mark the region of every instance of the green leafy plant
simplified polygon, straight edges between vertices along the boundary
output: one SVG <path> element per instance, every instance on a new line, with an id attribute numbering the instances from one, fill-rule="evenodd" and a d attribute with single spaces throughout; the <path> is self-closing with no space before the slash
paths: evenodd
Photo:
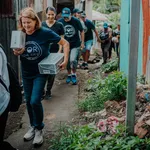
<path id="1" fill-rule="evenodd" d="M 106 91 L 107 91 L 109 101 L 110 100 L 122 100 L 123 97 L 123 100 L 126 96 L 127 90 L 127 79 L 125 75 L 121 72 L 116 71 L 109 75 L 107 76 L 109 77 L 105 78 L 103 85 L 102 84 L 101 89 L 105 90 Z"/>
<path id="2" fill-rule="evenodd" d="M 66 126 L 62 129 L 60 129 L 60 130 L 56 136 L 51 140 L 50 141 L 50 145 L 49 150 L 89 150 L 87 149 L 92 150 L 94 145 L 92 144 L 95 144 L 99 142 L 99 138 L 102 134 L 96 128 L 94 124 L 89 124 L 91 125 L 79 126 Z"/>
<path id="3" fill-rule="evenodd" d="M 84 100 L 82 100 L 78 103 L 78 107 L 80 111 L 87 111 L 94 112 L 102 110 L 104 107 L 104 102 L 105 102 L 109 100 L 120 100 L 125 99 L 127 90 L 127 79 L 122 72 L 120 72 L 116 71 L 109 75 L 104 79 L 100 79 L 96 80 L 96 78 L 95 78 L 89 82 L 88 83 L 90 87 L 90 88 L 87 89 L 92 92 L 87 96 Z M 96 86 L 95 84 L 96 82 Z"/>
<path id="4" fill-rule="evenodd" d="M 49 150 L 149 150 L 150 140 L 150 139 L 141 139 L 137 137 L 133 136 L 129 136 L 125 134 L 125 127 L 123 126 L 122 125 L 117 128 L 118 130 L 117 134 L 111 136 L 106 133 L 100 133 L 96 127 L 94 123 L 91 124 L 82 126 L 66 126 L 61 129 L 60 130 L 56 136 L 51 140 L 50 141 L 50 145 Z"/>
<path id="5" fill-rule="evenodd" d="M 118 67 L 118 59 L 115 59 L 111 61 L 102 66 L 101 70 L 103 71 L 101 72 L 109 73 L 113 71 L 117 71 Z"/>

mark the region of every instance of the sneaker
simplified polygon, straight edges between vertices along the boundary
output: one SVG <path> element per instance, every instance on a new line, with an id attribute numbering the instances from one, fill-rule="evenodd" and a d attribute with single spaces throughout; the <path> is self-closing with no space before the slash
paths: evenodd
<path id="1" fill-rule="evenodd" d="M 89 64 L 85 63 L 84 70 L 88 70 L 88 65 Z"/>
<path id="2" fill-rule="evenodd" d="M 76 85 L 77 84 L 77 80 L 76 75 L 72 75 L 72 77 L 71 77 L 73 85 Z"/>
<path id="3" fill-rule="evenodd" d="M 52 92 L 46 92 L 45 99 L 46 100 L 50 100 L 52 98 L 51 93 Z"/>
<path id="4" fill-rule="evenodd" d="M 67 80 L 66 78 L 66 83 L 70 83 L 71 81 L 71 75 L 68 75 Z"/>
<path id="5" fill-rule="evenodd" d="M 33 145 L 41 145 L 43 142 L 43 134 L 42 130 L 35 129 L 35 136 L 33 141 Z"/>
<path id="6" fill-rule="evenodd" d="M 35 134 L 35 130 L 34 127 L 30 127 L 30 128 L 26 134 L 24 136 L 24 140 L 28 141 L 34 138 Z"/>

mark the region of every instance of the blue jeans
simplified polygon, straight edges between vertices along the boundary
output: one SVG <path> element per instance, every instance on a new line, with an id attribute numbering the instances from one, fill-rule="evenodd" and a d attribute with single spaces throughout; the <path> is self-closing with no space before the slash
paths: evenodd
<path id="1" fill-rule="evenodd" d="M 67 66 L 67 70 L 76 69 L 77 68 L 78 58 L 80 47 L 76 47 L 78 48 L 72 48 L 70 51 L 69 59 L 68 62 Z"/>
<path id="2" fill-rule="evenodd" d="M 84 43 L 85 47 L 82 51 L 84 54 L 87 50 L 90 51 L 93 45 L 93 40 L 89 40 Z"/>
<path id="3" fill-rule="evenodd" d="M 23 78 L 23 84 L 25 96 L 27 108 L 28 113 L 30 121 L 30 125 L 34 127 L 39 130 L 43 129 L 44 125 L 43 120 L 43 109 L 41 101 L 42 96 L 45 85 L 47 79 L 47 75 L 41 75 L 39 74 L 32 78 Z"/>

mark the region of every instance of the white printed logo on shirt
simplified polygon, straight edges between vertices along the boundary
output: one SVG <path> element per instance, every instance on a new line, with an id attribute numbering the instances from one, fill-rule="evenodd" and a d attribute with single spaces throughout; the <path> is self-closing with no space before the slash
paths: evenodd
<path id="1" fill-rule="evenodd" d="M 37 43 L 33 41 L 30 41 L 26 42 L 26 50 L 24 54 L 21 56 L 24 57 L 29 60 L 35 60 L 39 58 L 42 54 L 42 50 L 38 43 Z"/>
<path id="2" fill-rule="evenodd" d="M 69 37 L 73 37 L 75 34 L 75 28 L 71 25 L 66 25 L 64 28 L 65 32 L 65 36 L 71 38 Z"/>
<path id="3" fill-rule="evenodd" d="M 87 26 L 84 26 L 84 33 L 86 33 L 88 29 Z"/>

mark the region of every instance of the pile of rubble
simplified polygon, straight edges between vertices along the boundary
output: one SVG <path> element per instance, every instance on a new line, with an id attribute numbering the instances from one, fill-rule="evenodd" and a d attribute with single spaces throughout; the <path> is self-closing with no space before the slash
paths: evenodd
<path id="1" fill-rule="evenodd" d="M 126 119 L 126 100 L 114 101 L 116 100 L 112 100 L 105 102 L 104 106 L 106 107 L 101 111 L 93 113 L 87 112 L 85 112 L 83 116 L 90 121 L 95 120 L 97 123 L 98 121 L 97 126 L 101 132 L 108 132 L 111 134 L 115 133 L 116 131 L 116 126 L 118 126 L 120 124 L 124 124 Z M 142 138 L 146 136 L 149 137 L 150 137 L 150 86 L 148 85 L 143 85 L 139 83 L 137 85 L 137 97 L 135 113 L 135 134 L 139 136 L 138 137 Z"/>

